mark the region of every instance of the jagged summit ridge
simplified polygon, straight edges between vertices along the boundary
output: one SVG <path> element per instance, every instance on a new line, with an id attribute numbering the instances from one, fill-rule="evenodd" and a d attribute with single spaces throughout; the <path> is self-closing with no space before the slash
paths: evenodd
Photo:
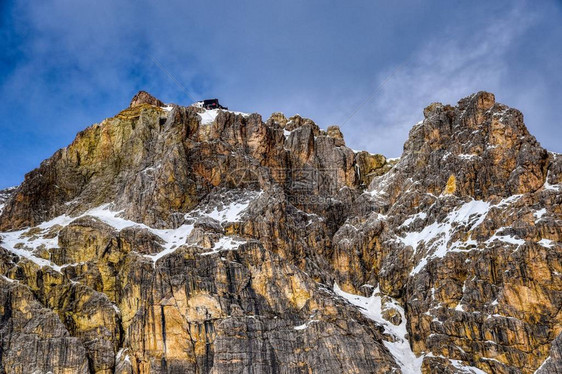
<path id="1" fill-rule="evenodd" d="M 104 203 L 115 203 L 117 209 L 124 209 L 127 217 L 139 222 L 159 226 L 173 225 L 180 216 L 193 208 L 214 187 L 233 187 L 237 182 L 233 180 L 237 170 L 253 170 L 252 177 L 246 182 L 266 190 L 271 182 L 287 183 L 283 170 L 309 167 L 339 170 L 331 178 L 341 185 L 353 186 L 357 184 L 355 169 L 355 153 L 345 146 L 341 134 L 337 132 L 328 133 L 321 131 L 315 123 L 299 116 L 282 119 L 278 113 L 265 123 L 258 114 L 249 115 L 221 110 L 206 111 L 202 108 L 174 106 L 163 107 L 163 103 L 142 90 L 132 99 L 130 107 L 113 117 L 80 132 L 71 145 L 58 151 L 38 168 L 27 175 L 25 180 L 16 193 L 17 197 L 6 208 L 0 226 L 4 229 L 31 226 L 62 214 L 77 214 Z M 364 175 L 385 167 L 387 163 L 384 159 L 372 166 L 364 162 Z"/>
<path id="2" fill-rule="evenodd" d="M 562 263 L 561 246 L 562 156 L 545 151 L 524 126 L 522 113 L 496 102 L 492 93 L 480 92 L 459 101 L 455 107 L 434 102 L 424 110 L 424 120 L 412 128 L 399 161 L 349 149 L 338 127 L 321 130 L 311 119 L 274 113 L 265 123 L 259 115 L 165 103 L 141 91 L 124 111 L 79 133 L 73 143 L 43 162 L 16 190 L 5 193 L 6 208 L 0 217 L 0 254 L 2 369 L 7 372 L 44 371 L 143 373 L 152 372 L 217 373 L 243 372 L 404 373 L 532 373 L 541 365 L 540 374 L 560 371 Z M 36 352 L 25 361 L 19 352 Z"/>
<path id="3" fill-rule="evenodd" d="M 543 186 L 546 180 L 548 166 L 552 157 L 529 133 L 523 122 L 523 115 L 517 110 L 495 102 L 494 95 L 486 92 L 480 92 L 459 101 L 456 107 L 434 103 L 424 109 L 425 120 L 413 127 L 404 146 L 404 152 L 398 167 L 383 179 L 376 179 L 372 182 L 371 189 L 391 194 L 406 190 L 404 183 L 409 177 L 417 183 L 416 188 L 437 195 L 445 192 L 459 196 L 468 196 L 478 199 L 487 199 L 494 196 L 507 197 L 512 195 L 536 191 Z"/>

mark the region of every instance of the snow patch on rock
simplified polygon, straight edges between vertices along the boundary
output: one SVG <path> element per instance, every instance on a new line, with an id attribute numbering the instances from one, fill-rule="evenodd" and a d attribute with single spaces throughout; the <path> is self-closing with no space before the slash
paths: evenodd
<path id="1" fill-rule="evenodd" d="M 301 325 L 297 326 L 294 327 L 295 330 L 304 330 L 308 328 L 312 323 L 316 323 L 320 321 L 317 320 L 311 320 Z"/>
<path id="2" fill-rule="evenodd" d="M 547 248 L 553 248 L 555 246 L 555 242 L 551 240 L 544 238 L 537 243 L 540 245 Z"/>
<path id="3" fill-rule="evenodd" d="M 382 315 L 382 298 L 378 287 L 375 289 L 370 297 L 366 297 L 347 293 L 341 290 L 337 283 L 335 283 L 333 289 L 336 295 L 344 298 L 350 303 L 358 308 L 364 316 L 376 322 L 384 327 L 385 333 L 392 336 L 394 341 L 383 341 L 384 345 L 390 352 L 400 367 L 404 374 L 417 374 L 421 373 L 421 367 L 424 356 L 417 357 L 411 349 L 409 342 L 406 338 L 407 331 L 405 314 L 403 309 L 397 302 L 393 301 L 392 306 L 400 313 L 402 322 L 397 326 L 384 319 Z"/>
<path id="4" fill-rule="evenodd" d="M 408 232 L 402 237 L 396 239 L 406 246 L 412 246 L 415 255 L 423 245 L 427 250 L 427 254 L 412 271 L 412 275 L 417 273 L 425 267 L 429 258 L 441 258 L 445 256 L 449 250 L 460 250 L 470 244 L 471 238 L 467 238 L 467 242 L 460 242 L 456 241 L 454 246 L 449 245 L 455 229 L 459 226 L 469 226 L 469 230 L 476 228 L 484 221 L 491 206 L 488 202 L 477 200 L 473 200 L 464 204 L 459 208 L 449 213 L 445 219 L 441 222 L 436 221 L 431 224 L 426 226 L 420 231 Z M 418 213 L 405 221 L 403 225 L 412 223 L 416 219 L 423 217 L 422 213 Z"/>
<path id="5" fill-rule="evenodd" d="M 156 254 L 144 256 L 151 259 L 154 263 L 163 257 L 174 252 L 179 246 L 183 245 L 194 227 L 194 223 L 187 223 L 173 229 L 157 229 L 122 217 L 123 211 L 115 211 L 111 209 L 112 204 L 104 204 L 91 209 L 76 217 L 71 217 L 67 215 L 62 215 L 39 225 L 34 228 L 36 232 L 30 232 L 29 228 L 17 231 L 0 233 L 0 246 L 17 255 L 27 259 L 42 267 L 47 266 L 59 272 L 65 267 L 74 264 L 56 265 L 51 261 L 38 256 L 35 252 L 39 249 L 50 249 L 58 247 L 58 235 L 45 235 L 56 226 L 64 227 L 80 217 L 89 216 L 96 218 L 119 231 L 129 227 L 136 227 L 148 230 L 163 240 L 163 250 Z M 187 222 L 189 218 L 210 217 L 222 223 L 240 221 L 242 215 L 252 201 L 258 198 L 262 194 L 256 191 L 243 196 L 241 200 L 233 200 L 226 206 L 208 208 L 206 212 L 200 209 L 184 215 Z M 215 253 L 221 250 L 234 250 L 247 241 L 226 236 L 217 241 L 209 253 Z"/>
<path id="6" fill-rule="evenodd" d="M 208 109 L 210 110 L 205 110 L 201 113 L 199 113 L 201 120 L 200 124 L 203 125 L 208 125 L 213 123 L 218 115 L 220 111 L 223 111 L 232 113 L 236 115 L 240 115 L 244 117 L 249 117 L 250 113 L 239 112 L 235 111 L 231 111 L 223 109 Z"/>
<path id="7" fill-rule="evenodd" d="M 543 208 L 535 212 L 534 213 L 535 220 L 538 221 L 547 213 L 546 208 Z"/>

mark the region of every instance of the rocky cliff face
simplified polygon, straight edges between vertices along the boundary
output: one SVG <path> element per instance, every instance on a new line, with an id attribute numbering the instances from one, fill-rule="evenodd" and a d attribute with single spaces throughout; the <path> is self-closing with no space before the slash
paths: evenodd
<path id="1" fill-rule="evenodd" d="M 562 156 L 545 151 L 524 126 L 522 113 L 495 102 L 494 95 L 482 92 L 461 100 L 456 107 L 434 103 L 424 110 L 425 119 L 413 127 L 399 161 L 348 149 L 338 127 L 321 130 L 311 119 L 274 113 L 265 123 L 259 115 L 165 104 L 145 92 L 138 93 L 126 110 L 79 133 L 73 143 L 57 152 L 28 175 L 18 189 L 0 192 L 0 327 L 2 372 L 105 373 L 528 373 L 562 373 L 561 343 L 562 321 Z"/>

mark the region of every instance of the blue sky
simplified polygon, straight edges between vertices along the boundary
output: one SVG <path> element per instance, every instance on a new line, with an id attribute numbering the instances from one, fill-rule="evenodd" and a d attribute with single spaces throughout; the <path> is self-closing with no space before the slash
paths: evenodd
<path id="1" fill-rule="evenodd" d="M 562 101 L 562 1 L 355 1 L 228 1 L 198 2 L 113 1 L 106 0 L 0 1 L 0 188 L 20 184 L 25 174 L 58 149 L 70 143 L 77 132 L 122 110 L 138 90 L 145 89 L 165 102 L 188 105 L 192 100 L 153 62 L 154 57 L 197 98 L 219 97 L 222 103 L 235 110 L 261 113 L 266 120 L 273 111 L 282 111 L 288 116 L 297 113 L 313 119 L 322 127 L 341 124 L 348 146 L 399 157 L 410 128 L 422 118 L 423 107 L 434 101 L 454 104 L 459 99 L 479 90 L 494 91 L 497 100 L 523 111 L 528 128 L 547 149 L 562 153 L 562 121 L 559 113 Z"/>

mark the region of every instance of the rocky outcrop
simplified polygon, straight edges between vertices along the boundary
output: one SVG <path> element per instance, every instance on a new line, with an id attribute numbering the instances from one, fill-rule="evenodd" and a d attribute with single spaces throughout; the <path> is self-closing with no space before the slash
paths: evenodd
<path id="1" fill-rule="evenodd" d="M 495 102 L 494 94 L 482 92 L 459 101 L 457 108 L 438 103 L 433 103 L 424 110 L 425 119 L 411 130 L 409 138 L 404 147 L 404 154 L 392 178 L 386 178 L 390 183 L 383 187 L 380 180 L 375 180 L 370 188 L 394 195 L 391 202 L 404 191 L 405 183 L 413 184 L 409 179 L 417 183 L 415 189 L 439 196 L 445 188 L 455 186 L 447 192 L 456 196 L 485 200 L 493 196 L 504 197 L 536 191 L 544 185 L 549 163 L 549 155 L 528 132 L 523 122 L 523 115 L 517 110 Z"/>
<path id="2" fill-rule="evenodd" d="M 5 207 L 0 225 L 4 231 L 34 225 L 62 214 L 79 214 L 90 208 L 106 203 L 114 203 L 117 209 L 124 209 L 127 218 L 156 227 L 180 225 L 182 215 L 192 209 L 215 188 L 250 186 L 254 188 L 267 189 L 272 180 L 285 186 L 288 193 L 309 189 L 316 195 L 329 195 L 344 186 L 355 186 L 357 182 L 354 165 L 354 152 L 347 147 L 335 145 L 340 139 L 320 134 L 317 126 L 310 120 L 294 115 L 286 125 L 293 129 L 288 137 L 283 136 L 283 129 L 276 123 L 270 126 L 262 122 L 258 114 L 242 116 L 222 110 L 212 123 L 201 124 L 197 108 L 174 106 L 170 111 L 141 102 L 108 119 L 81 132 L 71 145 L 58 151 L 37 169 L 26 175 L 26 181 L 15 191 L 15 195 Z"/>
<path id="3" fill-rule="evenodd" d="M 388 160 L 383 155 L 377 154 L 371 154 L 365 151 L 356 152 L 355 160 L 361 183 L 362 186 L 369 186 L 374 177 L 383 175 L 391 169 L 397 162 L 397 160 Z"/>
<path id="4" fill-rule="evenodd" d="M 492 373 L 550 373 L 560 369 L 562 275 L 562 156 L 545 151 L 526 130 L 521 113 L 496 102 L 492 94 L 481 92 L 462 100 L 455 107 L 434 102 L 424 110 L 424 120 L 413 127 L 400 160 L 349 149 L 337 125 L 322 131 L 311 119 L 274 113 L 265 123 L 259 115 L 165 104 L 141 91 L 124 111 L 79 133 L 73 143 L 57 152 L 28 175 L 20 187 L 4 195 L 5 210 L 0 215 L 1 350 L 0 366 L 5 373 L 41 372 L 144 373 L 298 373 L 311 372 L 334 373 L 465 373 L 481 371 Z M 34 352 L 31 364 L 22 352 Z"/>
<path id="5" fill-rule="evenodd" d="M 11 187 L 6 189 L 0 190 L 0 215 L 2 212 L 6 202 L 11 198 L 13 194 L 16 189 L 16 187 Z"/>
<path id="6" fill-rule="evenodd" d="M 143 104 L 147 104 L 160 107 L 164 106 L 163 102 L 154 97 L 147 92 L 145 91 L 139 91 L 133 98 L 130 103 L 129 107 L 132 108 L 143 105 Z"/>
<path id="7" fill-rule="evenodd" d="M 462 100 L 456 108 L 436 103 L 424 109 L 425 119 L 412 129 L 403 154 L 396 166 L 383 176 L 374 178 L 370 186 L 371 194 L 359 203 L 374 206 L 374 211 L 356 218 L 351 231 L 344 225 L 333 238 L 341 238 L 334 247 L 343 247 L 336 259 L 341 262 L 341 253 L 348 253 L 343 267 L 350 289 L 357 288 L 367 280 L 379 284 L 384 293 L 404 300 L 412 348 L 416 354 L 427 355 L 423 365 L 424 372 L 432 372 L 437 366 L 441 372 L 457 372 L 452 360 L 458 360 L 492 373 L 533 372 L 547 357 L 550 344 L 558 336 L 561 324 L 559 311 L 562 300 L 560 270 L 561 262 L 560 189 L 557 170 L 560 157 L 544 150 L 526 130 L 520 112 L 496 103 L 492 94 L 482 92 Z M 358 232 L 351 246 L 349 236 L 352 231 Z M 348 248 L 360 248 L 354 255 Z"/>

